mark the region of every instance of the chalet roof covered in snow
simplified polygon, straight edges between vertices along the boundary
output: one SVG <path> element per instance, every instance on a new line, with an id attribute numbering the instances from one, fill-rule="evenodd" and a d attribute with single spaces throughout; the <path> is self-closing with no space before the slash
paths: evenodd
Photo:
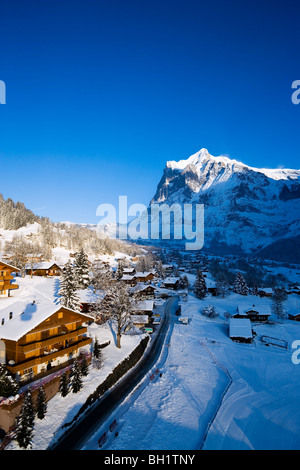
<path id="1" fill-rule="evenodd" d="M 130 317 L 133 324 L 147 324 L 149 321 L 149 319 L 148 315 L 131 315 Z"/>
<path id="2" fill-rule="evenodd" d="M 265 304 L 261 305 L 258 307 L 255 305 L 244 305 L 244 304 L 238 306 L 238 311 L 239 315 L 244 315 L 246 316 L 252 313 L 252 312 L 258 315 L 269 316 L 271 315 L 271 310 L 269 305 Z"/>
<path id="3" fill-rule="evenodd" d="M 50 302 L 38 300 L 36 301 L 16 300 L 15 302 L 0 310 L 0 338 L 14 341 L 18 341 L 23 336 L 36 327 L 52 315 L 62 308 L 63 306 L 54 304 Z M 80 312 L 69 309 L 66 309 L 77 314 L 84 316 L 89 320 L 95 319 L 89 315 L 84 314 Z"/>
<path id="4" fill-rule="evenodd" d="M 0 259 L 0 264 L 7 268 L 12 269 L 14 271 L 19 272 L 20 270 L 20 269 L 12 265 L 8 264 L 5 262 L 1 260 Z"/>
<path id="5" fill-rule="evenodd" d="M 177 277 L 168 277 L 164 279 L 163 282 L 165 284 L 174 284 L 174 285 L 179 282 L 180 279 Z"/>
<path id="6" fill-rule="evenodd" d="M 136 311 L 153 311 L 154 303 L 154 301 L 152 300 L 143 300 L 145 301 L 140 301 L 136 303 L 133 307 L 133 310 Z"/>
<path id="7" fill-rule="evenodd" d="M 155 289 L 152 285 L 138 284 L 137 285 L 131 288 L 130 291 L 130 292 L 137 293 L 135 292 L 140 292 L 147 289 L 152 288 L 153 290 Z"/>
<path id="8" fill-rule="evenodd" d="M 252 331 L 251 326 L 250 319 L 246 318 L 230 318 L 229 323 L 229 334 L 230 338 L 243 338 L 247 339 L 252 338 Z"/>
<path id="9" fill-rule="evenodd" d="M 38 269 L 45 270 L 49 270 L 51 267 L 56 266 L 61 269 L 63 268 L 63 266 L 58 264 L 57 263 L 52 261 L 53 262 L 38 262 L 33 264 L 33 270 L 40 270 Z M 31 264 L 29 263 L 26 264 L 26 269 L 31 269 Z"/>

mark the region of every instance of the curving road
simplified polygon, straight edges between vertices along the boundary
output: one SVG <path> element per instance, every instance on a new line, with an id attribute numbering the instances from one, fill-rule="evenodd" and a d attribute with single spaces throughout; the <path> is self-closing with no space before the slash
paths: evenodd
<path id="1" fill-rule="evenodd" d="M 165 304 L 163 320 L 158 334 L 152 337 L 150 343 L 143 356 L 136 366 L 121 379 L 117 383 L 104 397 L 100 399 L 97 405 L 93 406 L 89 413 L 85 415 L 82 419 L 62 436 L 59 441 L 49 446 L 48 450 L 79 450 L 88 439 L 89 439 L 116 408 L 129 394 L 152 368 L 156 362 L 162 349 L 170 322 L 171 316 L 174 315 L 178 305 L 179 298 L 176 296 L 168 299 Z"/>

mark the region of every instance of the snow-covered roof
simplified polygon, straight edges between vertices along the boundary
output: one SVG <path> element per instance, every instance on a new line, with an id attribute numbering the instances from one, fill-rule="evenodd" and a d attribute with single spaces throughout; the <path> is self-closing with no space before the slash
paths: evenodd
<path id="1" fill-rule="evenodd" d="M 236 337 L 248 338 L 252 338 L 252 331 L 251 326 L 250 319 L 246 318 L 230 318 L 229 325 L 229 335 L 231 338 Z"/>
<path id="2" fill-rule="evenodd" d="M 138 272 L 134 274 L 134 277 L 140 277 L 138 278 L 146 277 L 151 274 L 154 274 L 151 272 Z"/>
<path id="3" fill-rule="evenodd" d="M 179 282 L 180 279 L 177 277 L 168 277 L 164 279 L 163 282 L 165 284 L 177 284 L 175 283 Z"/>
<path id="4" fill-rule="evenodd" d="M 138 324 L 142 323 L 147 324 L 149 321 L 149 319 L 148 315 L 131 315 L 131 320 L 133 324 Z"/>
<path id="5" fill-rule="evenodd" d="M 136 303 L 133 307 L 133 310 L 138 311 L 142 311 L 140 310 L 147 311 L 152 311 L 154 306 L 154 301 L 152 300 L 143 300 L 145 301 L 140 301 Z"/>
<path id="6" fill-rule="evenodd" d="M 271 311 L 270 306 L 265 304 L 259 306 L 253 305 L 255 304 L 249 305 L 251 304 L 246 305 L 244 304 L 238 306 L 238 311 L 240 315 L 245 315 L 245 316 L 250 312 L 257 312 L 257 315 L 271 315 Z"/>
<path id="7" fill-rule="evenodd" d="M 273 288 L 269 287 L 265 288 L 261 288 L 258 290 L 263 292 L 272 294 L 273 292 Z"/>
<path id="8" fill-rule="evenodd" d="M 156 289 L 151 285 L 139 284 L 139 283 L 137 284 L 129 290 L 131 291 L 129 292 L 133 292 L 133 293 L 142 291 L 148 289 L 149 287 L 153 289 Z"/>
<path id="9" fill-rule="evenodd" d="M 120 280 L 125 281 L 127 281 L 135 279 L 135 276 L 134 275 L 130 275 L 127 274 L 123 275 L 120 279 Z"/>
<path id="10" fill-rule="evenodd" d="M 53 262 L 42 262 L 34 263 L 33 266 L 33 270 L 44 269 L 50 269 L 53 265 L 58 266 L 61 270 L 62 268 L 62 266 L 61 266 L 55 262 L 51 261 Z M 31 269 L 31 265 L 29 262 L 26 266 L 27 269 Z"/>
<path id="11" fill-rule="evenodd" d="M 133 267 L 129 268 L 123 268 L 123 273 L 131 273 L 135 271 L 135 268 Z"/>
<path id="12" fill-rule="evenodd" d="M 62 306 L 54 304 L 50 302 L 37 300 L 38 301 L 30 301 L 18 300 L 5 308 L 0 310 L 0 338 L 14 341 L 18 341 L 23 336 L 36 327 L 52 315 L 62 308 Z M 93 320 L 93 317 L 70 309 L 67 310 Z M 12 312 L 12 317 L 10 320 L 10 312 Z M 4 320 L 4 324 L 2 324 L 2 320 Z"/>
<path id="13" fill-rule="evenodd" d="M 19 272 L 20 270 L 20 269 L 16 267 L 6 263 L 4 261 L 0 260 L 0 265 L 4 265 L 3 266 L 14 270 L 15 271 Z"/>

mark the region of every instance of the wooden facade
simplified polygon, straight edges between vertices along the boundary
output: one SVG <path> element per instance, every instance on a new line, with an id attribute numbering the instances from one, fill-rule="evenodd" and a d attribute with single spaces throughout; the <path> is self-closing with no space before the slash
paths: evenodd
<path id="1" fill-rule="evenodd" d="M 0 296 L 10 296 L 10 291 L 19 288 L 18 284 L 12 283 L 13 278 L 14 278 L 12 274 L 13 272 L 17 272 L 21 271 L 19 269 L 15 267 L 5 263 L 2 261 L 0 261 Z"/>
<path id="2" fill-rule="evenodd" d="M 6 367 L 17 379 L 22 380 L 32 379 L 36 375 L 51 370 L 51 367 L 62 364 L 78 354 L 79 348 L 92 343 L 92 339 L 86 336 L 87 327 L 83 325 L 86 321 L 91 321 L 92 317 L 86 316 L 64 307 L 60 307 L 55 312 L 32 329 L 28 331 L 20 338 L 16 340 L 2 336 L 0 328 L 0 337 L 5 345 Z"/>

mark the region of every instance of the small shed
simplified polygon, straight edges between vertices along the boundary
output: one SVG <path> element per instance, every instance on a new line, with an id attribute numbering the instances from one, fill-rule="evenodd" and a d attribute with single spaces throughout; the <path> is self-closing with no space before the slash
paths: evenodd
<path id="1" fill-rule="evenodd" d="M 261 297 L 270 297 L 268 298 L 272 297 L 273 293 L 273 289 L 271 288 L 260 288 L 262 289 L 258 289 L 258 295 Z"/>

